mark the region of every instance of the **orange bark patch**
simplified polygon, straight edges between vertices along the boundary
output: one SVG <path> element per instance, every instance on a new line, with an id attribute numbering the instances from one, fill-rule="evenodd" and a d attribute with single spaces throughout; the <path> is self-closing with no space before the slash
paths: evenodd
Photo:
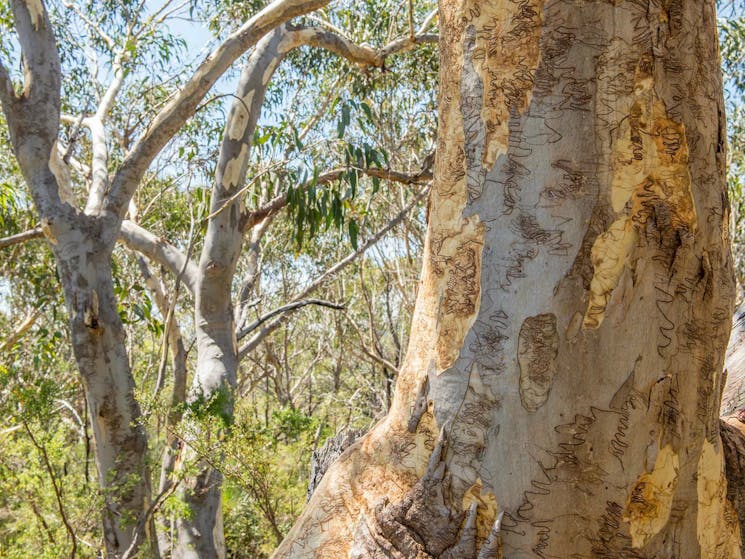
<path id="1" fill-rule="evenodd" d="M 697 535 L 702 559 L 741 559 L 740 543 L 741 537 L 738 519 L 731 502 L 727 500 L 727 490 L 724 459 L 723 451 L 705 439 L 697 470 L 698 515 L 697 520 Z"/>
<path id="2" fill-rule="evenodd" d="M 464 4 L 462 17 L 464 28 L 472 27 L 475 33 L 476 43 L 473 55 L 474 64 L 484 86 L 483 101 L 481 113 L 486 132 L 486 143 L 483 155 L 483 167 L 489 168 L 493 167 L 499 155 L 506 152 L 509 139 L 508 123 L 511 111 L 522 113 L 527 107 L 531 99 L 535 74 L 540 58 L 539 42 L 541 33 L 543 0 L 531 0 L 518 3 L 509 1 L 495 2 L 484 2 L 480 0 L 469 0 Z"/>
<path id="3" fill-rule="evenodd" d="M 672 506 L 673 495 L 678 478 L 679 466 L 679 458 L 669 445 L 659 451 L 653 472 L 641 475 L 630 493 L 625 510 L 624 520 L 630 523 L 630 529 L 633 547 L 638 548 L 643 547 L 647 543 L 667 525 L 669 519 Z"/>
<path id="4" fill-rule="evenodd" d="M 651 220 L 660 233 L 661 249 L 675 249 L 671 245 L 681 237 L 693 233 L 697 226 L 697 217 L 691 190 L 691 177 L 689 169 L 689 149 L 684 125 L 671 119 L 663 101 L 655 94 L 651 58 L 645 55 L 639 63 L 635 76 L 634 102 L 615 135 L 612 157 L 611 204 L 618 217 L 608 230 L 597 238 L 591 252 L 594 274 L 590 287 L 590 299 L 583 323 L 584 328 L 598 328 L 603 321 L 608 304 L 626 266 L 630 265 L 635 247 Z"/>
<path id="5" fill-rule="evenodd" d="M 467 511 L 473 504 L 477 504 L 477 533 L 479 540 L 485 540 L 487 539 L 497 517 L 498 511 L 497 499 L 493 493 L 484 493 L 481 479 L 477 479 L 476 483 L 467 491 L 463 498 L 461 510 Z"/>
<path id="6" fill-rule="evenodd" d="M 436 367 L 439 373 L 452 366 L 459 354 L 466 336 L 476 319 L 480 305 L 482 253 L 484 241 L 484 228 L 477 218 L 465 219 L 465 226 L 458 234 L 443 238 L 440 242 L 431 244 L 431 257 L 435 263 L 432 269 L 439 270 L 441 275 L 439 283 L 442 295 L 438 320 L 437 356 Z"/>

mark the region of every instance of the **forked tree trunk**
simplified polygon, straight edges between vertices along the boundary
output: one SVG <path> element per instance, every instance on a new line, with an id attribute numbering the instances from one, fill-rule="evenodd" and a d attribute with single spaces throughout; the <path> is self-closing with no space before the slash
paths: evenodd
<path id="1" fill-rule="evenodd" d="M 276 558 L 584 558 L 685 558 L 730 559 L 740 557 L 741 531 L 728 494 L 718 416 L 724 353 L 730 328 L 734 284 L 729 251 L 722 93 L 714 0 L 637 0 L 606 2 L 574 0 L 441 0 L 440 130 L 426 254 L 409 349 L 390 414 L 328 472 L 301 518 L 275 554 Z"/>
<path id="2" fill-rule="evenodd" d="M 111 213 L 98 212 L 94 215 L 80 213 L 65 201 L 65 180 L 58 172 L 56 143 L 59 127 L 61 70 L 53 32 L 43 2 L 29 0 L 14 0 L 12 4 L 14 23 L 23 55 L 25 78 L 23 94 L 17 95 L 4 68 L 0 64 L 0 99 L 8 124 L 14 151 L 42 222 L 42 227 L 55 257 L 68 311 L 73 350 L 85 389 L 95 441 L 95 454 L 101 492 L 103 533 L 107 557 L 120 558 L 131 546 L 133 551 L 142 543 L 135 542 L 135 528 L 149 506 L 150 486 L 145 430 L 140 423 L 140 410 L 134 396 L 134 383 L 125 344 L 125 334 L 113 289 L 110 257 L 118 234 L 120 219 Z"/>
<path id="3" fill-rule="evenodd" d="M 244 66 L 224 134 L 212 192 L 211 215 L 199 264 L 199 273 L 195 301 L 195 319 L 198 356 L 190 399 L 203 401 L 212 413 L 221 417 L 227 429 L 233 418 L 233 397 L 237 379 L 238 357 L 231 289 L 244 235 L 241 227 L 242 209 L 236 199 L 244 185 L 252 139 L 270 78 L 289 48 L 285 45 L 287 34 L 284 27 L 279 27 L 260 41 Z M 211 460 L 200 457 L 196 462 L 197 474 L 186 476 L 182 485 L 181 495 L 191 514 L 177 520 L 178 536 L 174 556 L 178 559 L 223 559 L 226 552 L 223 532 L 221 495 L 222 473 L 214 466 L 221 459 L 212 455 Z M 196 438 L 214 436 L 192 424 Z M 189 459 L 198 458 L 187 450 L 186 455 Z"/>

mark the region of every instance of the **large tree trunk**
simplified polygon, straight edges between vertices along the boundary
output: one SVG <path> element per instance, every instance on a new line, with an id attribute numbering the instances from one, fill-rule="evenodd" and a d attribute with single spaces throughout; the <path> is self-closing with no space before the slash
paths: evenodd
<path id="1" fill-rule="evenodd" d="M 733 282 L 727 235 L 723 107 L 714 0 L 638 0 L 623 2 L 587 2 L 583 0 L 441 0 L 440 131 L 426 255 L 409 349 L 390 414 L 329 471 L 275 558 L 399 557 L 506 558 L 740 558 L 740 525 L 729 500 L 718 416 L 724 353 L 730 328 Z"/>

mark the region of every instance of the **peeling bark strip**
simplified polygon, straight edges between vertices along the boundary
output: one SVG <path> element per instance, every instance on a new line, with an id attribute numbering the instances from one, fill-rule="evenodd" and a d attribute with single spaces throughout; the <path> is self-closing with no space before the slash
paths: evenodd
<path id="1" fill-rule="evenodd" d="M 354 559 L 500 559 L 499 544 L 501 516 L 497 518 L 487 538 L 479 538 L 476 521 L 481 503 L 476 499 L 464 507 L 465 513 L 450 507 L 449 474 L 443 460 L 446 448 L 445 437 L 441 434 L 424 475 L 414 486 L 401 502 L 393 504 L 384 500 L 376 507 L 372 518 L 364 518 L 357 528 L 349 557 Z"/>
<path id="2" fill-rule="evenodd" d="M 591 294 L 584 322 L 585 328 L 598 328 L 603 321 L 605 310 L 625 268 L 634 266 L 633 258 L 634 250 L 650 221 L 654 220 L 661 233 L 659 241 L 674 251 L 675 245 L 689 239 L 696 229 L 697 217 L 691 191 L 691 177 L 689 169 L 689 148 L 684 125 L 671 119 L 664 102 L 656 95 L 654 78 L 655 60 L 651 54 L 644 54 L 638 62 L 634 80 L 634 101 L 616 133 L 610 162 L 612 175 L 611 200 L 613 211 L 622 215 L 597 240 L 592 249 L 592 262 L 596 271 L 591 283 Z"/>
<path id="3" fill-rule="evenodd" d="M 722 101 L 714 0 L 644 0 L 589 3 L 583 0 L 441 0 L 440 128 L 427 243 L 410 344 L 389 415 L 330 468 L 299 521 L 275 554 L 275 558 L 443 557 L 450 552 L 467 559 L 492 549 L 491 526 L 499 525 L 499 545 L 505 558 L 692 559 L 741 558 L 741 530 L 730 498 L 738 498 L 737 489 L 728 486 L 718 416 L 723 364 L 733 300 L 732 270 L 727 241 L 725 157 L 718 139 Z"/>

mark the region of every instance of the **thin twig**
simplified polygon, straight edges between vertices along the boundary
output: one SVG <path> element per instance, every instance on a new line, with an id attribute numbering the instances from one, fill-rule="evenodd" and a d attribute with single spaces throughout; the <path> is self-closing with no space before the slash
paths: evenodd
<path id="1" fill-rule="evenodd" d="M 23 425 L 33 444 L 41 456 L 51 480 L 57 503 L 59 512 L 63 522 L 70 537 L 72 545 L 70 556 L 71 559 L 76 558 L 77 546 L 77 540 L 73 529 L 66 515 L 62 500 L 62 494 L 45 448 L 37 440 L 34 436 L 25 419 L 22 419 Z"/>
<path id="2" fill-rule="evenodd" d="M 44 305 L 38 309 L 36 309 L 29 315 L 0 347 L 0 352 L 4 352 L 11 349 L 18 341 L 22 337 L 30 330 L 44 311 Z"/>
<path id="3" fill-rule="evenodd" d="M 302 308 L 309 305 L 315 305 L 329 308 L 337 310 L 344 310 L 346 306 L 326 301 L 317 299 L 308 299 L 288 304 L 278 308 L 262 316 L 254 322 L 241 330 L 236 336 L 239 341 L 262 324 L 275 316 Z"/>
<path id="4" fill-rule="evenodd" d="M 381 229 L 358 248 L 319 276 L 312 282 L 297 296 L 293 302 L 304 299 L 310 294 L 343 269 L 378 242 L 392 229 L 404 221 L 409 212 L 429 193 L 430 186 L 427 186 L 401 211 Z M 286 315 L 280 315 L 272 320 L 246 342 L 240 349 L 238 353 L 239 361 L 246 357 L 260 342 L 280 326 L 284 321 Z"/>
<path id="5" fill-rule="evenodd" d="M 178 298 L 183 277 L 186 271 L 188 265 L 191 260 L 191 254 L 195 240 L 196 219 L 192 212 L 190 222 L 189 243 L 186 254 L 184 263 L 180 272 L 176 277 L 173 291 L 171 296 L 167 315 L 165 319 L 163 341 L 161 347 L 160 361 L 156 381 L 156 388 L 153 397 L 153 403 L 157 399 L 158 393 L 164 382 L 165 371 L 168 357 L 168 338 L 174 316 L 176 304 Z"/>
<path id="6" fill-rule="evenodd" d="M 168 497 L 172 495 L 178 487 L 180 480 L 177 481 L 159 493 L 145 512 L 140 518 L 134 532 L 132 542 L 120 559 L 131 559 L 137 552 L 146 531 L 145 529 L 153 515 L 158 511 Z"/>

